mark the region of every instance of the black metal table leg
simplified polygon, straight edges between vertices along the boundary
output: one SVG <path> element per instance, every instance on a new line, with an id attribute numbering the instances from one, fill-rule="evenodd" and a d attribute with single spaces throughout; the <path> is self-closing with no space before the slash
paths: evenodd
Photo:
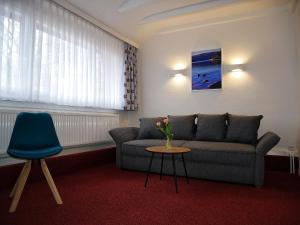
<path id="1" fill-rule="evenodd" d="M 161 163 L 160 176 L 160 180 L 162 180 L 162 176 L 163 166 L 164 157 L 164 153 L 161 153 Z"/>
<path id="2" fill-rule="evenodd" d="M 186 178 L 187 183 L 189 183 L 189 179 L 188 176 L 185 162 L 183 153 L 181 153 L 183 165 L 184 167 Z"/>
<path id="3" fill-rule="evenodd" d="M 176 193 L 178 193 L 178 186 L 177 182 L 176 169 L 176 165 L 174 155 L 176 154 L 172 154 L 173 169 L 174 181 L 175 181 Z"/>
<path id="4" fill-rule="evenodd" d="M 147 173 L 146 179 L 145 181 L 145 185 L 144 185 L 146 189 L 147 186 L 149 174 L 150 173 L 152 164 L 154 153 L 152 152 L 150 161 Z"/>

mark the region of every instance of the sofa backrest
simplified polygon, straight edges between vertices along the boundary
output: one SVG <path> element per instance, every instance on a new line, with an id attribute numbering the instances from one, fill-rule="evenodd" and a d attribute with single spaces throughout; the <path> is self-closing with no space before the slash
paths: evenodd
<path id="1" fill-rule="evenodd" d="M 176 116 L 170 115 L 168 116 L 174 135 L 174 139 L 181 140 L 215 141 L 230 142 L 235 142 L 255 145 L 257 142 L 257 134 L 260 124 L 260 122 L 263 117 L 262 115 L 253 116 L 237 115 L 227 113 L 223 114 L 199 114 Z M 159 130 L 156 125 L 157 122 L 162 122 L 164 117 L 156 117 L 152 118 L 141 118 L 138 139 L 163 139 L 164 135 Z"/>

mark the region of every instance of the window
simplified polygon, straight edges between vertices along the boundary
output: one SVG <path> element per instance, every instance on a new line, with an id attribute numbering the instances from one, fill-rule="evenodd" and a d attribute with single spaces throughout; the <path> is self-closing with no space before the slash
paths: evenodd
<path id="1" fill-rule="evenodd" d="M 90 23 L 59 6 L 55 3 L 47 0 L 18 0 L 14 1 L 0 1 L 0 99 L 22 101 L 50 103 L 64 105 L 105 108 L 110 109 L 123 109 L 124 101 L 124 43 L 116 38 Z"/>

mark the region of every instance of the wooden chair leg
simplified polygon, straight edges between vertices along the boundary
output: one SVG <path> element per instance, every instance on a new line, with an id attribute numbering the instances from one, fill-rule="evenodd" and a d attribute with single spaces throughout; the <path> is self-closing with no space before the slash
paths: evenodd
<path id="1" fill-rule="evenodd" d="M 51 190 L 57 204 L 63 204 L 62 200 L 58 191 L 52 177 L 45 161 L 45 159 L 41 159 L 40 161 L 41 163 L 41 167 L 44 175 Z"/>
<path id="2" fill-rule="evenodd" d="M 15 212 L 15 211 L 17 207 L 22 193 L 27 180 L 29 174 L 31 169 L 31 160 L 28 160 L 25 164 L 23 169 L 20 175 L 20 177 L 17 182 L 16 185 L 15 190 L 13 195 L 14 195 L 9 211 L 10 213 Z"/>
<path id="3" fill-rule="evenodd" d="M 9 196 L 11 198 L 14 196 L 16 189 L 20 180 L 24 173 L 26 167 L 26 163 L 25 162 L 21 172 L 18 177 L 12 190 Z"/>

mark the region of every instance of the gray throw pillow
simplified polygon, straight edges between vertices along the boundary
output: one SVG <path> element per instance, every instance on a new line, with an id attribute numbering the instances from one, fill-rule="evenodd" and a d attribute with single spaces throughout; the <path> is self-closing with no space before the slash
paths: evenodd
<path id="1" fill-rule="evenodd" d="M 140 118 L 140 126 L 139 133 L 137 139 L 164 139 L 164 134 L 157 128 L 156 123 L 159 122 L 163 122 L 161 121 L 165 118 L 161 117 L 157 117 L 153 118 Z"/>
<path id="2" fill-rule="evenodd" d="M 189 140 L 193 139 L 196 125 L 195 126 L 195 121 L 196 115 L 178 116 L 172 116 L 168 115 L 169 121 L 172 127 L 172 130 L 174 135 L 173 139 L 182 140 Z"/>
<path id="3" fill-rule="evenodd" d="M 197 130 L 195 139 L 197 140 L 204 141 L 223 141 L 225 137 L 226 133 L 227 126 L 226 123 L 227 115 L 225 114 L 217 115 L 211 114 L 213 115 L 199 114 L 198 113 L 197 120 Z"/>
<path id="4" fill-rule="evenodd" d="M 228 114 L 228 127 L 227 131 L 226 140 L 232 142 L 236 142 L 250 144 L 256 144 L 257 142 L 257 132 L 259 128 L 260 124 L 260 122 L 263 117 L 262 115 L 254 116 L 248 116 L 234 115 Z"/>

